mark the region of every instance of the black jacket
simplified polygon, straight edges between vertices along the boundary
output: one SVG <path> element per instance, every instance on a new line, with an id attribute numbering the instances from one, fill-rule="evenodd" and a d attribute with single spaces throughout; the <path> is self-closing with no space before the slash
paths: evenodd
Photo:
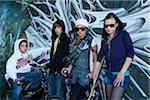
<path id="1" fill-rule="evenodd" d="M 54 45 L 54 41 L 56 40 L 52 40 L 52 44 L 50 58 L 50 62 L 47 67 L 51 68 L 50 69 L 50 72 L 54 73 L 54 72 L 58 71 L 56 72 L 60 72 L 62 68 L 63 66 L 64 68 L 63 61 L 62 63 L 63 58 L 69 54 L 69 47 L 70 41 L 69 37 L 65 34 L 66 35 L 61 36 L 58 44 L 57 49 L 54 56 L 53 57 Z"/>

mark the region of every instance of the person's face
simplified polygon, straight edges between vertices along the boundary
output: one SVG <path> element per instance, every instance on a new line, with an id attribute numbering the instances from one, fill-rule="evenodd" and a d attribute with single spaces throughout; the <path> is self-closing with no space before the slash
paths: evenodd
<path id="1" fill-rule="evenodd" d="M 78 25 L 75 29 L 76 32 L 80 39 L 82 39 L 86 36 L 87 32 L 87 28 L 86 27 L 82 25 Z"/>
<path id="2" fill-rule="evenodd" d="M 26 42 L 22 42 L 19 47 L 20 51 L 23 53 L 25 53 L 27 50 L 27 43 Z"/>
<path id="3" fill-rule="evenodd" d="M 59 36 L 63 33 L 62 26 L 58 25 L 56 25 L 55 30 L 56 35 Z"/>
<path id="4" fill-rule="evenodd" d="M 117 21 L 113 18 L 109 18 L 111 19 L 106 19 L 104 23 L 104 27 L 106 32 L 110 35 L 114 35 L 116 32 L 118 25 L 119 24 L 115 22 Z"/>

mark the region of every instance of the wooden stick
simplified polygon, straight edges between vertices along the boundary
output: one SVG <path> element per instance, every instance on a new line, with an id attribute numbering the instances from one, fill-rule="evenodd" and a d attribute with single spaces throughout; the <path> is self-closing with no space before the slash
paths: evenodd
<path id="1" fill-rule="evenodd" d="M 96 76 L 94 80 L 93 79 L 93 83 L 90 94 L 87 100 L 91 100 L 91 98 L 93 94 L 96 83 L 98 77 L 100 72 L 100 70 L 102 66 L 104 61 L 104 56 L 98 68 L 97 69 Z"/>

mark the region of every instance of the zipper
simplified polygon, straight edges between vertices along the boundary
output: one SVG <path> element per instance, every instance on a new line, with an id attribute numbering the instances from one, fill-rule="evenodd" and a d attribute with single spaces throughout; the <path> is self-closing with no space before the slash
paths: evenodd
<path id="1" fill-rule="evenodd" d="M 110 47 L 111 43 L 111 40 L 108 44 L 108 69 L 110 73 L 111 71 L 111 62 L 110 57 L 110 53 L 111 45 Z"/>
<path id="2" fill-rule="evenodd" d="M 110 53 L 111 47 L 111 42 L 115 37 L 116 39 L 117 34 L 115 34 L 111 40 L 108 40 L 108 69 L 111 74 L 111 61 L 110 57 L 111 51 Z"/>

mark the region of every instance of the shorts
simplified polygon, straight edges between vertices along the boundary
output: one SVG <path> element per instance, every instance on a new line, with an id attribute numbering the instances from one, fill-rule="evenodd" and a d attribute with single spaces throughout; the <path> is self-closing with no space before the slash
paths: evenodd
<path id="1" fill-rule="evenodd" d="M 113 84 L 113 83 L 117 76 L 117 75 L 107 72 L 106 71 L 104 78 L 104 82 L 106 85 L 110 85 L 109 84 L 113 86 L 114 87 L 118 87 L 113 85 L 115 84 Z M 122 85 L 121 83 L 119 87 L 121 87 L 125 89 L 125 91 L 128 87 L 129 82 L 130 80 L 130 76 L 129 75 L 124 77 L 124 81 Z"/>

